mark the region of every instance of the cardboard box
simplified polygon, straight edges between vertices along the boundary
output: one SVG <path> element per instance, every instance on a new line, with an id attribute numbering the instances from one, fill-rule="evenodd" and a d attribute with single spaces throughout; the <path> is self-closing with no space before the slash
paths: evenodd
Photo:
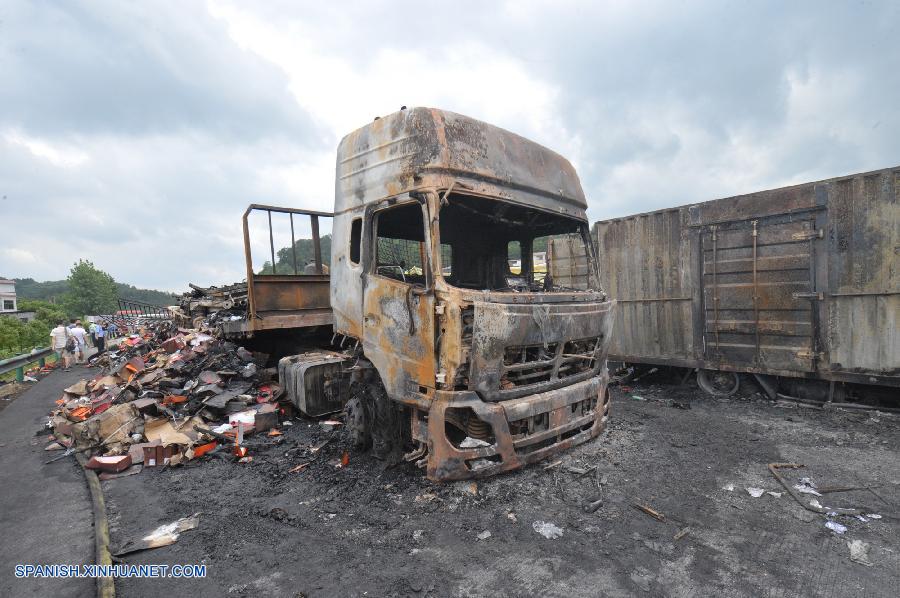
<path id="1" fill-rule="evenodd" d="M 162 467 L 169 464 L 173 456 L 181 454 L 178 445 L 163 446 L 159 444 L 155 444 L 143 447 L 143 463 L 144 467 L 152 468 L 157 467 Z"/>
<path id="2" fill-rule="evenodd" d="M 97 470 L 114 473 L 118 473 L 130 467 L 132 463 L 130 455 L 124 454 L 125 455 L 107 456 L 94 456 L 86 463 L 85 467 Z"/>
<path id="3" fill-rule="evenodd" d="M 257 411 L 255 416 L 254 425 L 255 430 L 260 433 L 264 433 L 273 428 L 277 427 L 278 423 L 278 417 L 277 406 L 274 404 L 268 403 L 262 405 Z"/>

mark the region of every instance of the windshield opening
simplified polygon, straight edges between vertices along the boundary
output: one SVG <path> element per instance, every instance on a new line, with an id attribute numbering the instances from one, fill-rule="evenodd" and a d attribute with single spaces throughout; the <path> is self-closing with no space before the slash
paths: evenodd
<path id="1" fill-rule="evenodd" d="M 580 220 L 510 203 L 460 194 L 450 194 L 449 203 L 440 209 L 441 272 L 447 283 L 464 289 L 521 292 L 553 292 L 599 290 L 594 264 L 586 245 L 589 241 L 587 224 Z"/>

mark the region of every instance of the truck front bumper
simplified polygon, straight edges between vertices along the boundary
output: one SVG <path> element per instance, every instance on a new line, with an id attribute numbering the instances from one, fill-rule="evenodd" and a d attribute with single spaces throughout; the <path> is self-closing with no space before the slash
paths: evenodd
<path id="1" fill-rule="evenodd" d="M 427 476 L 435 482 L 483 477 L 510 470 L 538 461 L 598 436 L 604 429 L 608 418 L 609 406 L 607 387 L 609 374 L 604 369 L 603 374 L 566 387 L 525 397 L 498 402 L 484 402 L 472 391 L 436 391 L 427 416 L 427 437 L 428 447 Z M 447 410 L 470 408 L 478 418 L 491 426 L 495 443 L 477 448 L 461 448 L 450 440 L 446 433 Z"/>

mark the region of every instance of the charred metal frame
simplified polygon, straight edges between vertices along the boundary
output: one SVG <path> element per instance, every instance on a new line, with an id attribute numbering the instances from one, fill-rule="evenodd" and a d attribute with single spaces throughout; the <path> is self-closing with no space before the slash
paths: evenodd
<path id="1" fill-rule="evenodd" d="M 224 326 L 227 334 L 251 334 L 265 330 L 286 329 L 331 325 L 333 321 L 328 297 L 329 291 L 329 275 L 323 272 L 318 221 L 320 217 L 334 217 L 332 213 L 259 204 L 250 204 L 243 214 L 242 221 L 245 260 L 247 276 L 248 310 L 246 319 L 235 322 L 226 322 Z M 267 215 L 270 256 L 274 274 L 258 274 L 254 272 L 248 217 L 254 211 L 262 211 Z M 272 212 L 290 215 L 290 219 L 293 274 L 277 274 L 272 219 Z M 294 224 L 294 215 L 309 216 L 311 223 L 315 260 L 316 274 L 303 274 L 298 270 Z"/>

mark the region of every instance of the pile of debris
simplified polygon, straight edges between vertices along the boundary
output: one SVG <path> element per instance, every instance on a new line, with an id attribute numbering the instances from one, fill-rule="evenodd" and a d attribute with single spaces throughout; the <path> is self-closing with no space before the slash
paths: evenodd
<path id="1" fill-rule="evenodd" d="M 199 328 L 205 320 L 214 325 L 216 320 L 223 318 L 243 318 L 248 306 L 248 290 L 246 281 L 229 285 L 218 287 L 214 286 L 206 287 L 190 284 L 191 291 L 183 294 L 178 307 L 174 309 L 181 325 L 190 327 Z"/>
<path id="2" fill-rule="evenodd" d="M 93 455 L 87 466 L 104 471 L 102 479 L 137 473 L 144 467 L 174 466 L 213 452 L 232 456 L 243 462 L 252 460 L 245 437 L 254 433 L 278 437 L 279 416 L 291 416 L 290 405 L 278 404 L 283 389 L 272 381 L 276 371 L 264 368 L 268 355 L 252 353 L 228 341 L 217 338 L 201 330 L 178 328 L 170 321 L 161 321 L 148 326 L 124 339 L 116 351 L 106 352 L 91 362 L 102 369 L 93 379 L 81 381 L 65 389 L 48 421 L 56 440 L 46 450 L 67 450 L 60 456 L 90 451 Z"/>

